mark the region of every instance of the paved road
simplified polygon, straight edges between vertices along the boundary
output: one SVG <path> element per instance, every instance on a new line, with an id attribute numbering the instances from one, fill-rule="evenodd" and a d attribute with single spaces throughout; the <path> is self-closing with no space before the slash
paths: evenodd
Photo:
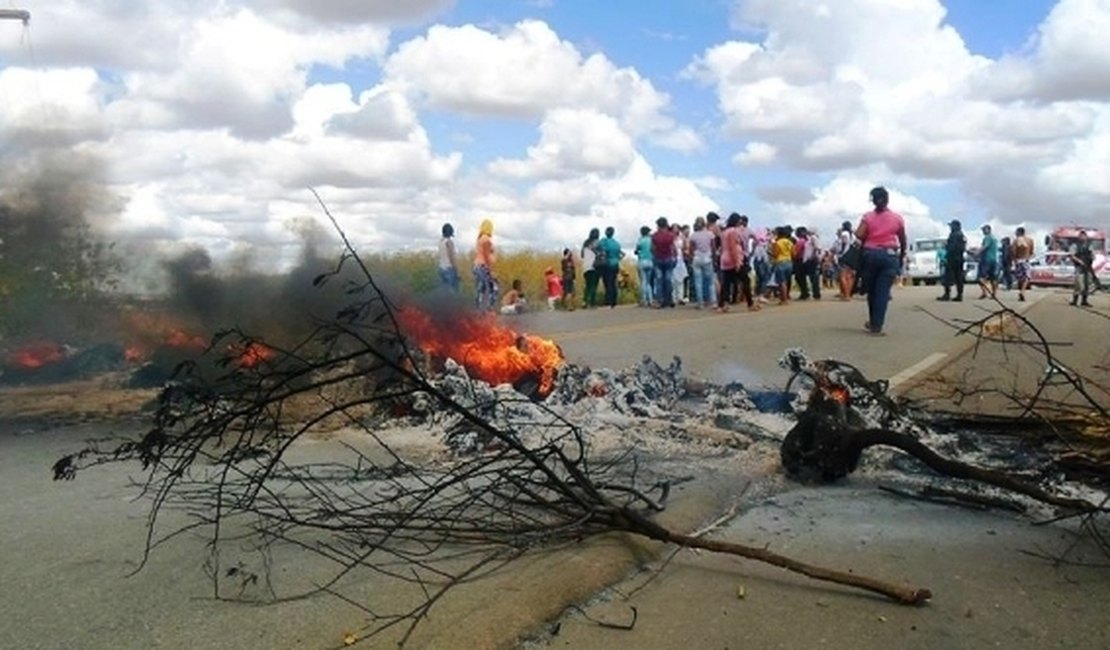
<path id="1" fill-rule="evenodd" d="M 104 434 L 106 427 L 26 427 L 0 421 L 0 648 L 225 648 L 320 647 L 341 644 L 344 631 L 358 629 L 362 614 L 324 597 L 264 608 L 234 606 L 203 599 L 211 591 L 197 559 L 203 554 L 203 540 L 183 537 L 160 549 L 143 572 L 129 578 L 143 541 L 145 504 L 131 502 L 124 471 L 100 470 L 87 473 L 72 484 L 51 482 L 48 468 L 60 455 L 78 448 L 86 436 Z M 558 340 L 572 362 L 619 368 L 636 362 L 645 352 L 662 361 L 680 355 L 690 375 L 781 386 L 787 375 L 775 365 L 784 348 L 801 346 L 816 357 L 834 357 L 853 362 L 872 377 L 896 378 L 908 387 L 932 369 L 954 370 L 969 363 L 968 344 L 954 337 L 952 329 L 924 310 L 946 319 L 981 317 L 986 303 L 939 304 L 933 301 L 933 288 L 899 288 L 894 301 L 886 338 L 869 337 L 863 331 L 864 303 L 814 302 L 721 315 L 683 308 L 663 311 L 628 308 L 533 314 L 517 320 L 519 327 Z M 1110 344 L 1104 315 L 1064 309 L 1064 296 L 1039 290 L 1022 308 L 1045 324 L 1054 339 L 1091 341 L 1092 346 L 1066 351 L 1068 362 L 1096 364 Z M 598 564 L 596 560 L 557 566 L 582 566 L 585 573 L 561 572 L 581 590 L 584 580 L 613 575 L 613 562 Z M 518 593 L 498 587 L 501 601 L 523 601 L 533 588 Z M 475 620 L 458 620 L 456 629 L 470 629 Z M 1105 297 L 1095 299 L 1096 309 L 1108 312 Z M 441 629 L 451 627 L 451 621 L 438 620 Z"/>
<path id="2" fill-rule="evenodd" d="M 623 367 L 636 363 L 645 353 L 664 364 L 677 354 L 690 374 L 714 381 L 740 381 L 752 385 L 783 385 L 789 375 L 776 364 L 786 348 L 801 347 L 813 358 L 835 358 L 853 363 L 872 379 L 885 378 L 907 387 L 927 372 L 970 357 L 973 337 L 956 335 L 956 327 L 967 321 L 978 320 L 1000 307 L 993 301 L 968 300 L 962 303 L 936 302 L 937 288 L 921 286 L 895 289 L 884 337 L 873 337 L 862 329 L 867 307 L 861 298 L 848 302 L 833 300 L 798 302 L 782 307 L 773 304 L 754 314 L 741 309 L 723 315 L 682 306 L 669 311 L 632 307 L 540 313 L 523 316 L 517 322 L 521 329 L 548 336 L 559 343 L 571 362 L 603 367 Z M 1110 349 L 1108 337 L 1096 335 L 1110 324 L 1097 310 L 1110 315 L 1110 297 L 1096 296 L 1094 311 L 1067 308 L 1067 295 L 1055 289 L 1030 291 L 1028 302 L 1017 302 L 1017 292 L 1000 292 L 1004 305 L 1028 316 L 1058 341 L 1088 341 L 1083 348 L 1061 349 L 1062 358 L 1079 367 L 1089 368 Z M 984 367 L 1011 363 L 1006 355 L 983 348 L 978 359 Z M 978 290 L 968 289 L 968 295 L 974 297 Z"/>

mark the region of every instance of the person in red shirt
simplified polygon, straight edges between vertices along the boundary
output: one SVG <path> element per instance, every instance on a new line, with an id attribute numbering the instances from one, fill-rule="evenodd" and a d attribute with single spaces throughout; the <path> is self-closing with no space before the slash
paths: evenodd
<path id="1" fill-rule="evenodd" d="M 557 302 L 563 297 L 563 288 L 561 279 L 555 272 L 553 268 L 550 267 L 545 270 L 545 280 L 547 296 L 547 301 L 549 310 L 555 310 Z"/>
<path id="2" fill-rule="evenodd" d="M 667 217 L 659 217 L 656 222 L 657 228 L 651 239 L 653 263 L 656 273 L 656 290 L 655 295 L 659 297 L 659 308 L 671 308 L 675 307 L 673 299 L 673 274 L 677 261 L 675 242 L 675 234 L 669 226 Z"/>

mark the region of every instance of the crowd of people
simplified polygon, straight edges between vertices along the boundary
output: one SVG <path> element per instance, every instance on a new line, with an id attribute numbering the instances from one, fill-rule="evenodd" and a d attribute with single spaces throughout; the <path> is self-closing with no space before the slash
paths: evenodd
<path id="1" fill-rule="evenodd" d="M 877 187 L 870 194 L 874 209 L 863 215 L 856 227 L 846 220 L 827 245 L 812 228 L 784 225 L 773 228 L 753 229 L 746 214 L 732 213 L 723 220 L 715 211 L 696 218 L 691 226 L 672 223 L 665 217 L 657 218 L 654 230 L 644 225 L 634 248 L 638 306 L 665 309 L 688 304 L 696 308 L 726 312 L 740 304 L 755 312 L 772 301 L 785 306 L 793 300 L 821 300 L 824 292 L 835 291 L 840 300 L 850 300 L 855 293 L 868 296 L 868 318 L 864 329 L 873 334 L 882 335 L 890 292 L 906 258 L 906 237 L 903 217 L 888 208 L 889 196 L 885 188 Z M 593 228 L 577 250 L 564 249 L 558 274 L 553 267 L 545 269 L 544 280 L 548 308 L 576 309 L 579 271 L 583 280 L 582 307 L 589 308 L 618 305 L 622 261 L 627 255 L 616 238 L 614 227 Z M 494 271 L 493 224 L 487 219 L 480 224 L 472 267 L 476 308 L 510 314 L 524 311 L 528 306 L 518 278 L 513 281 L 513 288 L 502 300 Z M 443 284 L 457 291 L 459 283 L 458 263 L 451 224 L 445 224 L 439 250 L 439 272 Z"/>

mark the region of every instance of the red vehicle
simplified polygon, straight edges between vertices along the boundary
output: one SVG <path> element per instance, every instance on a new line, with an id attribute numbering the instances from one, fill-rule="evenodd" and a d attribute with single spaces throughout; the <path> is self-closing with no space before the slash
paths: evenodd
<path id="1" fill-rule="evenodd" d="M 1070 247 L 1077 241 L 1079 230 L 1085 231 L 1094 255 L 1092 268 L 1098 278 L 1105 283 L 1110 276 L 1110 260 L 1107 255 L 1107 235 L 1105 230 L 1072 225 L 1059 227 L 1046 237 L 1046 251 L 1032 261 L 1030 279 L 1032 284 L 1046 286 L 1052 285 L 1061 286 L 1070 286 L 1074 280 L 1074 265 L 1069 256 Z"/>

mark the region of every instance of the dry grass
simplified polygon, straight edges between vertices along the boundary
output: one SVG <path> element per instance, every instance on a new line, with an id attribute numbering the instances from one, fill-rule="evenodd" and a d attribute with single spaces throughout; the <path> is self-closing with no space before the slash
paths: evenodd
<path id="1" fill-rule="evenodd" d="M 546 292 L 545 269 L 550 268 L 561 276 L 561 252 L 546 252 L 529 250 L 498 255 L 494 271 L 501 284 L 501 290 L 503 297 L 510 290 L 513 280 L 519 279 L 532 309 L 546 309 Z M 433 251 L 415 251 L 381 255 L 371 255 L 365 260 L 372 271 L 381 270 L 390 276 L 404 278 L 408 289 L 418 294 L 429 292 L 438 287 L 437 254 Z M 627 257 L 621 263 L 621 271 L 624 276 L 618 300 L 620 304 L 636 303 L 638 293 L 638 279 L 633 258 Z M 461 249 L 459 253 L 461 292 L 466 296 L 474 296 L 474 280 L 470 269 L 474 250 Z M 578 304 L 581 304 L 584 285 L 583 270 L 579 260 L 575 287 Z"/>

